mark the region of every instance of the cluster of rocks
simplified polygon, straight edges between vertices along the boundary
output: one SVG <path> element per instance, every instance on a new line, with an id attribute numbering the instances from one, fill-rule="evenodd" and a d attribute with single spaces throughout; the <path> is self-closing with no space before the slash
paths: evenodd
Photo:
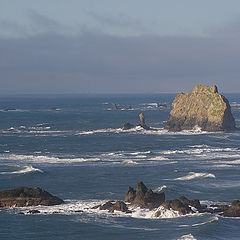
<path id="1" fill-rule="evenodd" d="M 143 113 L 140 113 L 139 115 L 139 119 L 140 121 L 138 126 L 139 126 L 146 130 L 157 130 L 148 126 L 147 125 L 145 122 L 145 118 Z M 131 129 L 135 127 L 134 125 L 128 122 L 126 122 L 123 126 L 122 128 L 123 130 L 127 130 Z"/>
<path id="2" fill-rule="evenodd" d="M 229 207 L 229 205 L 210 205 L 209 207 L 206 205 L 200 204 L 200 201 L 197 199 L 190 200 L 184 196 L 178 198 L 173 200 L 165 200 L 165 192 L 158 193 L 154 193 L 150 188 L 149 190 L 142 181 L 137 184 L 135 191 L 132 187 L 129 187 L 125 195 L 125 201 L 118 201 L 114 203 L 114 201 L 109 201 L 102 205 L 95 206 L 94 209 L 99 208 L 99 210 L 108 210 L 109 212 L 120 211 L 127 213 L 132 213 L 128 208 L 130 206 L 137 206 L 141 208 L 151 209 L 150 210 L 159 208 L 161 206 L 166 209 L 171 210 L 177 211 L 180 215 L 192 214 L 197 212 L 202 213 L 218 213 L 225 217 L 240 217 L 240 200 L 234 200 Z M 157 211 L 155 215 L 157 217 L 161 215 L 161 211 Z"/>
<path id="3" fill-rule="evenodd" d="M 236 129 L 235 121 L 231 112 L 231 108 L 229 102 L 225 97 L 218 93 L 218 88 L 214 85 L 211 87 L 206 86 L 196 85 L 192 92 L 184 94 L 185 93 L 178 93 L 175 98 L 172 104 L 172 108 L 167 122 L 164 128 L 171 131 L 175 131 L 190 130 L 197 126 L 201 128 L 202 130 L 207 131 L 215 132 L 216 131 L 227 131 Z"/>
<path id="4" fill-rule="evenodd" d="M 40 188 L 34 188 L 21 187 L 14 189 L 10 190 L 0 191 L 0 208 L 3 207 L 18 207 L 35 206 L 40 205 L 49 206 L 56 205 L 64 203 L 65 202 L 61 199 L 57 197 L 52 195 L 46 191 Z"/>
<path id="5" fill-rule="evenodd" d="M 177 211 L 180 215 L 192 214 L 197 212 L 202 213 L 217 213 L 225 217 L 240 217 L 240 201 L 236 200 L 232 201 L 231 205 L 210 205 L 209 207 L 206 205 L 202 205 L 198 199 L 190 200 L 183 196 L 173 200 L 165 200 L 165 192 L 157 193 L 153 192 L 152 190 L 147 188 L 143 182 L 139 182 L 136 187 L 136 190 L 129 186 L 125 196 L 124 201 L 108 201 L 104 204 L 93 207 L 92 209 L 107 210 L 112 213 L 115 211 L 120 211 L 126 213 L 132 213 L 128 206 L 135 206 L 151 210 L 159 208 L 160 206 L 166 209 L 171 210 Z M 36 206 L 41 205 L 46 206 L 59 205 L 65 202 L 61 199 L 52 195 L 46 191 L 40 188 L 34 188 L 21 187 L 11 190 L 0 191 L 0 208 L 13 207 L 19 207 Z M 31 214 L 41 213 L 37 210 L 30 210 L 26 213 Z M 157 217 L 161 215 L 160 209 L 155 215 Z"/>

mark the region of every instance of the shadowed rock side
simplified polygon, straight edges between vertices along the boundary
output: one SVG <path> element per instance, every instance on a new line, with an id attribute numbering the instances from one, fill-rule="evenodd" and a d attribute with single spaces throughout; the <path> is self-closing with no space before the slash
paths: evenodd
<path id="1" fill-rule="evenodd" d="M 174 100 L 172 104 L 172 108 L 167 122 L 164 128 L 173 131 L 177 131 L 194 129 L 195 126 L 199 126 L 202 130 L 207 131 L 213 131 L 236 130 L 235 121 L 233 117 L 231 112 L 231 108 L 228 101 L 225 97 L 218 93 L 217 87 L 215 85 L 211 87 L 198 85 L 194 87 L 192 92 L 184 94 L 185 93 L 178 93 Z"/>
<path id="2" fill-rule="evenodd" d="M 143 113 L 140 113 L 139 116 L 140 120 L 140 124 L 139 125 L 143 128 L 147 130 L 151 130 L 152 129 L 148 126 L 147 126 L 145 122 L 145 118 Z"/>
<path id="3" fill-rule="evenodd" d="M 0 207 L 18 207 L 33 206 L 42 205 L 47 206 L 56 205 L 64 203 L 65 202 L 61 199 L 57 197 L 52 195 L 46 191 L 41 189 L 42 188 L 34 188 L 21 187 L 11 190 L 0 191 Z"/>

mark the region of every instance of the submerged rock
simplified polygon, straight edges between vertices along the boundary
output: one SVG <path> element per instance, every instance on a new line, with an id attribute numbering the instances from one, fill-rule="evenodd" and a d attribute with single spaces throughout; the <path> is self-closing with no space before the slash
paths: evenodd
<path id="1" fill-rule="evenodd" d="M 136 192 L 133 188 L 129 187 L 128 190 L 125 195 L 125 200 L 126 202 L 130 202 L 132 205 L 136 205 L 141 207 L 151 209 L 159 207 L 165 200 L 165 194 L 163 193 L 155 193 L 150 189 L 149 189 L 145 186 L 143 182 L 139 182 L 136 187 Z"/>
<path id="2" fill-rule="evenodd" d="M 184 94 L 185 93 L 178 93 L 174 100 L 172 104 L 172 109 L 169 116 L 168 120 L 165 126 L 165 129 L 169 129 L 171 131 L 177 131 L 194 129 L 194 127 L 199 126 L 202 130 L 207 131 L 217 131 L 232 130 L 236 129 L 235 125 L 235 121 L 233 117 L 231 112 L 231 108 L 228 101 L 225 97 L 218 93 L 217 87 L 215 85 L 211 87 L 198 85 L 194 87 L 192 92 Z"/>
<path id="3" fill-rule="evenodd" d="M 64 203 L 65 202 L 61 199 L 57 197 L 52 195 L 46 191 L 41 189 L 42 188 L 34 188 L 21 187 L 11 190 L 0 191 L 0 207 L 18 207 L 33 206 L 42 205 L 47 206 L 56 205 Z"/>

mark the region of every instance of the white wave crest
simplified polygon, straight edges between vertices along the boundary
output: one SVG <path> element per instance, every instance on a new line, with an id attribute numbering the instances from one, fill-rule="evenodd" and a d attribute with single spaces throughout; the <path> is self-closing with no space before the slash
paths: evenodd
<path id="1" fill-rule="evenodd" d="M 182 236 L 178 239 L 176 240 L 198 240 L 191 234 L 186 234 L 188 235 L 184 235 Z"/>
<path id="2" fill-rule="evenodd" d="M 87 162 L 91 162 L 100 161 L 100 159 L 98 158 L 62 158 L 50 156 L 34 155 L 26 155 L 8 154 L 1 154 L 0 156 L 0 160 L 14 160 L 24 162 L 33 163 L 37 162 L 38 163 L 70 163 Z"/>
<path id="3" fill-rule="evenodd" d="M 201 178 L 216 178 L 214 174 L 208 173 L 203 173 L 189 172 L 188 175 L 174 179 L 175 180 L 182 180 L 180 181 L 187 180 L 191 180 Z"/>
<path id="4" fill-rule="evenodd" d="M 154 192 L 160 192 L 168 187 L 165 185 L 161 185 L 163 186 L 160 186 L 155 189 L 154 188 Z"/>
<path id="5" fill-rule="evenodd" d="M 154 157 L 148 158 L 148 160 L 153 161 L 161 161 L 170 160 L 168 158 L 160 156 L 158 156 Z"/>
<path id="6" fill-rule="evenodd" d="M 83 131 L 75 134 L 78 135 L 90 135 L 100 133 L 117 133 L 123 131 L 121 128 L 113 129 L 115 128 L 109 128 L 105 129 L 101 129 L 93 130 Z"/>
<path id="7" fill-rule="evenodd" d="M 11 172 L 0 172 L 0 174 L 4 174 L 2 175 L 9 174 L 24 174 L 32 172 L 38 172 L 43 173 L 43 171 L 41 169 L 35 168 L 32 166 L 23 166 L 25 167 L 21 168 L 18 170 Z"/>
<path id="8" fill-rule="evenodd" d="M 133 165 L 138 164 L 138 163 L 132 160 L 125 160 L 124 159 L 123 164 Z"/>

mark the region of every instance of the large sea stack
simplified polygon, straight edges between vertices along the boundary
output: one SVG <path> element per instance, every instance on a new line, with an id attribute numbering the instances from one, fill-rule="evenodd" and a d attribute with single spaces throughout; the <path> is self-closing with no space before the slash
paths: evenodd
<path id="1" fill-rule="evenodd" d="M 235 125 L 235 121 L 233 117 L 231 112 L 231 108 L 228 101 L 225 97 L 218 93 L 217 87 L 214 85 L 211 87 L 206 86 L 196 85 L 192 92 L 184 94 L 185 93 L 178 93 L 174 100 L 172 104 L 172 108 L 167 122 L 165 128 L 171 131 L 175 131 L 188 130 L 194 129 L 194 127 L 199 126 L 202 130 L 207 131 L 225 131 L 232 130 L 236 129 Z"/>

